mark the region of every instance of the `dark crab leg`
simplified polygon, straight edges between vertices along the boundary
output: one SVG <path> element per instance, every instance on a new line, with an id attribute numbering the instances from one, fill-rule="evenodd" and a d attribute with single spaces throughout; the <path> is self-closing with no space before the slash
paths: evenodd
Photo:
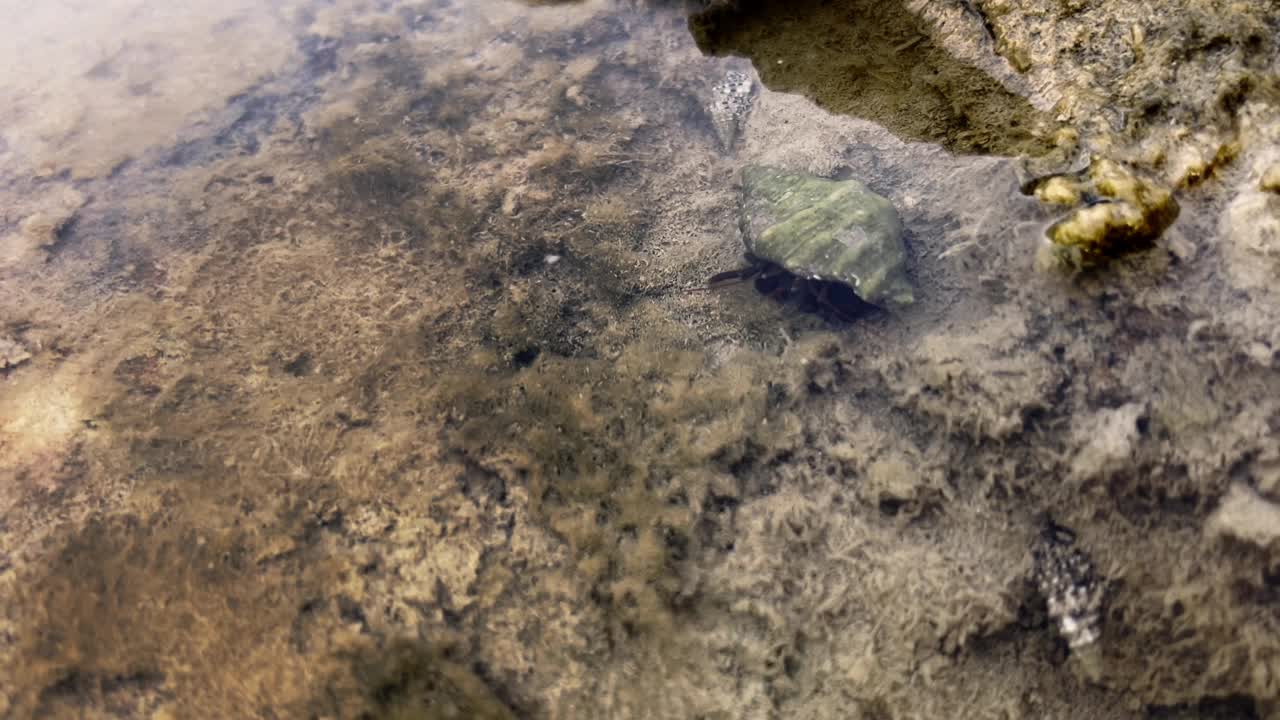
<path id="1" fill-rule="evenodd" d="M 795 290 L 796 283 L 794 279 L 783 277 L 783 282 L 776 287 L 769 295 L 770 298 L 778 302 L 784 302 L 788 300 Z"/>
<path id="2" fill-rule="evenodd" d="M 761 260 L 750 253 L 744 253 L 744 257 L 748 265 L 742 268 L 713 275 L 708 281 L 707 290 L 736 284 L 746 281 L 771 268 L 772 264 Z"/>
<path id="3" fill-rule="evenodd" d="M 822 303 L 821 294 L 825 291 L 825 286 L 822 282 L 804 278 L 798 278 L 795 283 L 799 307 L 802 312 L 811 313 L 817 311 Z"/>
<path id="4" fill-rule="evenodd" d="M 828 290 L 828 285 L 824 283 L 819 287 L 815 297 L 818 306 L 835 316 L 840 321 L 847 322 L 851 320 L 829 297 Z"/>
<path id="5" fill-rule="evenodd" d="M 830 298 L 829 292 L 830 284 L 825 282 L 821 287 L 818 297 L 818 302 L 825 310 L 833 315 L 837 319 L 843 322 L 853 322 L 857 319 L 857 315 L 847 311 Z M 875 307 L 868 304 L 867 307 Z"/>
<path id="6" fill-rule="evenodd" d="M 757 265 L 754 265 L 734 270 L 718 273 L 709 278 L 708 283 L 708 287 L 713 288 L 727 286 L 740 283 L 749 280 L 761 272 L 763 266 Z"/>
<path id="7" fill-rule="evenodd" d="M 755 287 L 758 292 L 777 301 L 784 301 L 792 292 L 795 278 L 783 268 L 775 264 L 764 263 L 760 274 L 755 281 Z"/>

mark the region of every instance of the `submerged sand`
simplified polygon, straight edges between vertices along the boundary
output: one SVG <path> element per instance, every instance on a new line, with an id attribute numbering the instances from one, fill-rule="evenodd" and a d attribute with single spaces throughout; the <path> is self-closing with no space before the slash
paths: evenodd
<path id="1" fill-rule="evenodd" d="M 0 60 L 0 683 L 0 715 L 15 717 L 992 718 L 1280 717 L 1280 195 L 1267 182 L 1280 158 L 1275 89 L 1277 12 L 1263 4 L 1175 4 L 984 2 L 876 7 L 878 35 L 852 23 L 866 2 L 697 10 L 645 3 L 363 2 L 224 3 L 177 10 L 146 0 L 98 6 L 62 1 L 5 13 L 20 23 Z M 740 287 L 705 292 L 705 279 L 741 263 L 735 173 L 748 162 L 861 181 L 894 202 L 904 222 L 917 304 L 838 326 Z M 1182 214 L 1154 247 L 1082 275 L 1036 269 L 1045 229 L 1063 213 L 1021 192 L 1027 179 L 1094 152 L 1176 189 Z M 1029 577 L 1047 516 L 1073 531 L 1109 587 L 1096 673 L 1067 651 Z M 726 152 L 705 109 L 730 68 L 762 82 L 737 144 Z"/>

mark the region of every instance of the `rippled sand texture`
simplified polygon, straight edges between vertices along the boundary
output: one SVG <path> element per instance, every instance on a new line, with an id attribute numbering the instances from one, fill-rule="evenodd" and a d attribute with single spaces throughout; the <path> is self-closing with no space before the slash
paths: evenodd
<path id="1" fill-rule="evenodd" d="M 1058 147 L 1058 127 L 1088 124 L 1046 100 L 1055 81 L 1030 54 L 1035 90 L 1023 104 L 1017 71 L 983 69 L 981 46 L 930 34 L 930 24 L 888 9 L 902 51 L 933 70 L 881 77 L 990 90 L 993 106 L 929 95 L 932 123 L 984 122 L 970 131 L 892 118 L 917 106 L 878 106 L 882 122 L 830 114 L 790 87 L 762 88 L 734 152 L 725 152 L 705 109 L 726 70 L 753 72 L 761 57 L 703 57 L 684 10 L 640 3 L 316 2 L 169 4 L 140 0 L 95 4 L 0 5 L 10 25 L 0 58 L 0 715 L 18 718 L 603 718 L 1276 717 L 1280 695 L 1280 450 L 1280 277 L 1275 196 L 1261 180 L 1278 134 L 1263 93 L 1236 108 L 1243 160 L 1179 191 L 1183 214 L 1155 248 L 1078 278 L 1035 270 L 1034 255 L 1056 213 L 1019 191 L 1028 171 L 1018 158 L 972 154 Z M 865 182 L 900 208 L 919 303 L 838 327 L 738 287 L 705 292 L 705 279 L 742 262 L 733 173 L 748 161 Z M 1065 650 L 1027 578 L 1044 514 L 1073 529 L 1111 583 L 1096 683 Z M 993 18 L 989 52 L 1024 41 Z"/>

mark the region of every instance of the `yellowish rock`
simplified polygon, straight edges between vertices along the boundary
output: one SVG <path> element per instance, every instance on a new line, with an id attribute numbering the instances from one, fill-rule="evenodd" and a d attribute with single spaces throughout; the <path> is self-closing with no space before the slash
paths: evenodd
<path id="1" fill-rule="evenodd" d="M 1209 518 L 1206 529 L 1210 535 L 1217 537 L 1229 537 L 1264 548 L 1280 543 L 1280 506 L 1262 497 L 1245 485 L 1236 482 L 1231 487 L 1218 508 Z"/>
<path id="2" fill-rule="evenodd" d="M 1167 150 L 1163 159 L 1166 166 L 1165 178 L 1173 187 L 1184 188 L 1194 186 L 1210 177 L 1219 169 L 1233 162 L 1240 153 L 1240 145 L 1238 141 L 1224 140 L 1212 133 L 1202 132 L 1187 138 L 1180 138 L 1170 141 L 1173 146 Z"/>
<path id="3" fill-rule="evenodd" d="M 1035 196 L 1043 202 L 1050 204 L 1073 206 L 1081 202 L 1081 196 L 1079 184 L 1063 176 L 1055 176 L 1041 184 L 1035 189 Z"/>
<path id="4" fill-rule="evenodd" d="M 1259 187 L 1262 191 L 1276 193 L 1280 193 L 1280 163 L 1276 163 L 1267 169 L 1262 176 Z"/>
<path id="5" fill-rule="evenodd" d="M 1226 242 L 1223 247 L 1228 270 L 1233 284 L 1241 289 L 1268 289 L 1276 287 L 1280 272 L 1280 198 L 1276 194 L 1246 189 L 1226 207 L 1222 217 L 1222 228 Z"/>
<path id="6" fill-rule="evenodd" d="M 1118 163 L 1105 159 L 1095 159 L 1083 178 L 1063 178 L 1064 187 L 1073 187 L 1088 204 L 1079 206 L 1066 217 L 1051 226 L 1046 233 L 1051 242 L 1047 256 L 1048 264 L 1062 264 L 1073 267 L 1088 267 L 1097 265 L 1109 258 L 1147 247 L 1177 218 L 1179 207 L 1170 189 L 1140 176 Z M 1040 188 L 1051 188 L 1057 177 L 1041 183 Z M 1065 192 L 1050 192 L 1051 197 L 1066 198 Z"/>

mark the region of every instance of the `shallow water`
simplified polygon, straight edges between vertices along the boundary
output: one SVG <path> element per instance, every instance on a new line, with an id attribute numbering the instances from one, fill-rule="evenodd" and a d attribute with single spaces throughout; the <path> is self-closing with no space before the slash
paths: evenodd
<path id="1" fill-rule="evenodd" d="M 1215 556 L 1196 530 L 1242 459 L 1264 457 L 1280 380 L 1251 348 L 1275 303 L 1232 287 L 1193 239 L 1216 236 L 1217 196 L 1192 194 L 1160 247 L 1086 278 L 1036 271 L 1035 256 L 1056 213 L 1019 191 L 1030 171 L 1017 152 L 1051 150 L 1056 125 L 1008 79 L 951 56 L 905 13 L 890 10 L 863 86 L 849 96 L 806 81 L 834 50 L 778 56 L 802 40 L 745 49 L 758 25 L 690 18 L 675 8 L 629 2 L 531 5 L 503 1 L 202 3 L 178 9 L 149 0 L 83 5 L 67 0 L 3 13 L 21 23 L 0 64 L 0 545 L 2 713 L 16 717 L 1137 717 L 1173 696 L 1139 660 L 1174 631 L 1162 598 L 1142 590 L 1198 577 Z M 836 324 L 738 287 L 706 291 L 706 278 L 741 264 L 736 172 L 751 162 L 866 182 L 900 210 L 918 303 Z M 1075 528 L 1117 589 L 1123 634 L 1105 644 L 1106 676 L 1086 683 L 1026 583 L 1043 513 Z M 736 141 L 726 148 L 708 108 L 730 69 L 764 78 Z M 1262 597 L 1196 617 L 1203 638 L 1268 627 Z"/>

